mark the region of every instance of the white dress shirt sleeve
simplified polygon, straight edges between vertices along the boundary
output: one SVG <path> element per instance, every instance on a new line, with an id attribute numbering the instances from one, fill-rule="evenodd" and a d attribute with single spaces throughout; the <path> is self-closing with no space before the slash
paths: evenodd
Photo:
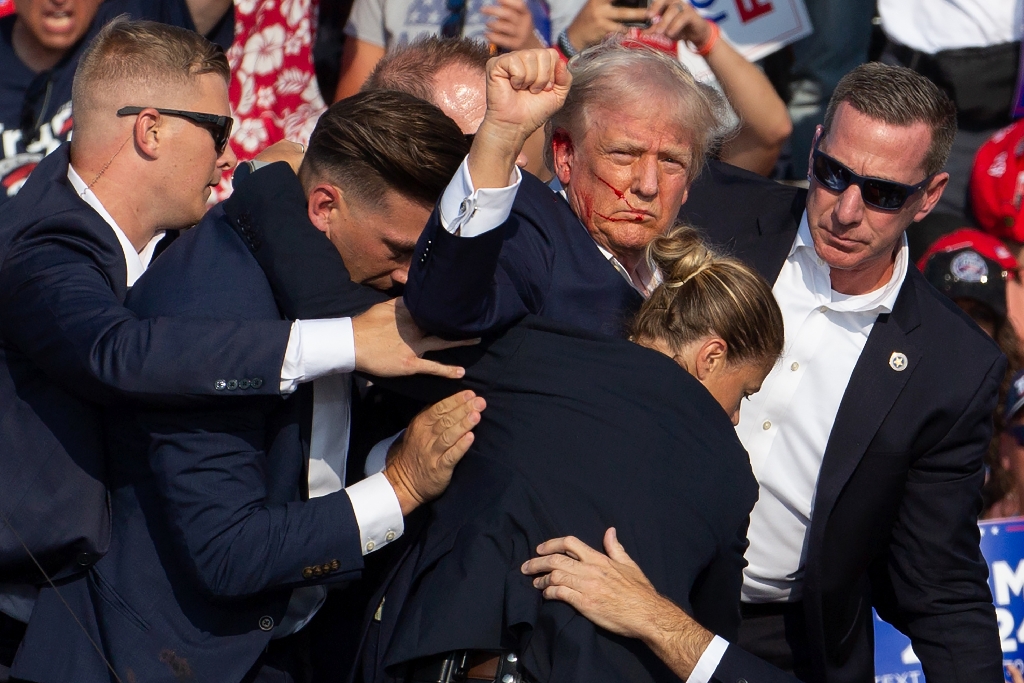
<path id="1" fill-rule="evenodd" d="M 475 189 L 470 176 L 467 157 L 463 162 L 442 196 L 440 203 L 440 218 L 442 225 L 448 232 L 465 237 L 474 237 L 501 226 L 509 217 L 522 177 L 519 169 L 515 168 L 509 180 L 509 186 L 504 188 L 489 188 Z"/>
<path id="2" fill-rule="evenodd" d="M 392 486 L 383 473 L 378 473 L 345 488 L 351 502 L 359 529 L 363 556 L 397 539 L 404 531 L 404 520 L 399 502 Z"/>
<path id="3" fill-rule="evenodd" d="M 729 645 L 728 641 L 716 635 L 702 654 L 693 670 L 685 683 L 709 683 L 720 663 Z"/>
<path id="4" fill-rule="evenodd" d="M 294 392 L 298 385 L 331 374 L 352 372 L 355 367 L 355 347 L 353 327 L 350 318 L 298 320 L 293 322 L 281 370 L 280 392 L 285 395 Z"/>

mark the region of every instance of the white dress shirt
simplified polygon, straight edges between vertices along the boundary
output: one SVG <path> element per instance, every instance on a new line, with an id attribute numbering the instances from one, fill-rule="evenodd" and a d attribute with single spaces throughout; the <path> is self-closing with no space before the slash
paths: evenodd
<path id="1" fill-rule="evenodd" d="M 886 35 L 901 44 L 924 53 L 932 54 L 945 50 L 976 47 L 986 47 L 1021 40 L 1024 21 L 1024 4 L 1019 0 L 879 0 L 877 7 L 883 29 Z"/>
<path id="2" fill-rule="evenodd" d="M 759 483 L 759 497 L 751 514 L 742 593 L 743 601 L 759 603 L 796 601 L 801 598 L 807 536 L 821 463 L 838 409 L 855 366 L 879 314 L 891 312 L 908 269 L 908 249 L 905 236 L 898 249 L 892 278 L 883 287 L 864 295 L 846 296 L 831 289 L 830 269 L 814 250 L 805 212 L 793 246 L 772 290 L 784 315 L 785 352 L 759 390 L 742 408 L 737 433 L 748 452 L 753 472 Z"/>
<path id="3" fill-rule="evenodd" d="M 350 318 L 293 321 L 282 367 L 280 390 L 284 395 L 293 392 L 301 382 L 319 380 L 321 385 L 314 384 L 314 410 L 309 479 L 310 498 L 343 489 L 349 434 L 351 373 L 355 367 L 354 335 Z M 361 546 L 364 555 L 389 543 L 402 534 L 404 526 L 399 503 L 392 487 L 383 474 L 375 474 L 347 489 L 360 532 Z M 124 254 L 127 272 L 127 286 L 131 288 L 149 266 L 156 246 L 165 233 L 161 230 L 147 244 L 141 252 L 137 252 L 123 231 L 73 167 L 69 165 L 68 178 L 78 195 L 105 220 L 116 236 Z M 32 586 L 0 584 L 0 611 L 25 623 L 29 620 L 37 592 Z M 296 631 L 311 618 L 310 614 L 295 630 Z"/>

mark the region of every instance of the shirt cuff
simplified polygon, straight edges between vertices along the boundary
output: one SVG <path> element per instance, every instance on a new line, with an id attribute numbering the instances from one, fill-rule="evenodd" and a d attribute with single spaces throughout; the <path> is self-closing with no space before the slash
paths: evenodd
<path id="1" fill-rule="evenodd" d="M 353 508 L 360 534 L 362 554 L 365 555 L 378 549 L 397 539 L 404 531 L 404 521 L 399 502 L 392 486 L 383 473 L 378 473 L 346 488 Z"/>
<path id="2" fill-rule="evenodd" d="M 467 157 L 462 163 L 442 196 L 439 207 L 441 224 L 448 232 L 465 237 L 473 237 L 487 232 L 502 225 L 509 217 L 522 177 L 517 166 L 509 179 L 510 186 L 503 188 L 489 188 L 475 189 L 470 176 Z"/>
<path id="3" fill-rule="evenodd" d="M 714 675 L 729 645 L 728 641 L 716 635 L 702 654 L 693 670 L 685 683 L 709 683 Z"/>
<path id="4" fill-rule="evenodd" d="M 352 372 L 355 367 L 355 347 L 353 327 L 350 318 L 298 320 L 293 322 L 281 370 L 280 392 L 285 395 L 294 392 L 298 385 L 331 374 Z"/>
<path id="5" fill-rule="evenodd" d="M 404 429 L 394 435 L 377 443 L 371 450 L 367 456 L 364 468 L 364 476 L 370 476 L 383 471 L 386 465 L 386 460 L 388 452 L 392 444 L 404 435 Z"/>

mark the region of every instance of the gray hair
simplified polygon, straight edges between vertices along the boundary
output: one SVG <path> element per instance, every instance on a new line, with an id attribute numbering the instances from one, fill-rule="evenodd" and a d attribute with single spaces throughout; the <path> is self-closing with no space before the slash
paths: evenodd
<path id="1" fill-rule="evenodd" d="M 727 107 L 723 96 L 712 87 L 698 82 L 687 68 L 676 59 L 661 51 L 613 37 L 582 52 L 570 60 L 569 67 L 573 80 L 570 91 L 562 108 L 551 117 L 547 129 L 546 160 L 552 169 L 551 138 L 555 130 L 563 129 L 575 140 L 579 140 L 590 125 L 589 116 L 592 109 L 649 95 L 653 97 L 674 94 L 681 104 L 675 112 L 680 124 L 690 133 L 691 157 L 687 174 L 691 180 L 699 173 L 709 153 L 729 132 L 725 124 Z"/>

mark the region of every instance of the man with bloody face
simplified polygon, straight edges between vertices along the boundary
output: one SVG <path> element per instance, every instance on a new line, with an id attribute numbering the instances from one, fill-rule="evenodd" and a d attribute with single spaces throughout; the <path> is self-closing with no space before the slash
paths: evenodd
<path id="1" fill-rule="evenodd" d="M 436 332 L 452 336 L 471 336 L 504 327 L 531 312 L 602 333 L 622 334 L 623 325 L 657 283 L 657 276 L 643 257 L 648 244 L 672 226 L 719 127 L 719 98 L 697 83 L 681 64 L 652 50 L 608 43 L 582 53 L 565 69 L 553 52 L 531 51 L 505 65 L 492 59 L 488 72 L 488 112 L 475 137 L 471 153 L 448 188 L 420 240 L 410 272 L 406 298 L 417 322 Z M 519 172 L 514 163 L 525 139 L 550 118 L 552 166 L 561 188 L 557 195 L 533 177 Z M 536 71 L 551 70 L 549 85 L 532 88 L 541 96 L 531 100 L 532 109 L 515 100 L 517 83 L 533 78 Z"/>

